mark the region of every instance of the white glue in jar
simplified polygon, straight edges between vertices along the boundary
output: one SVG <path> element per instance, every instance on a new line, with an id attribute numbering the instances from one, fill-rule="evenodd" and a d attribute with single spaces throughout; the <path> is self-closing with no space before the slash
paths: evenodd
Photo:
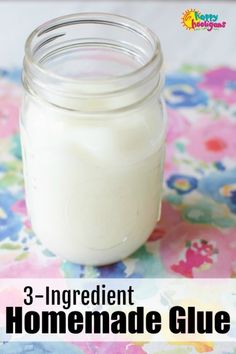
<path id="1" fill-rule="evenodd" d="M 58 18 L 43 24 L 32 33 L 26 42 L 24 63 L 23 80 L 25 91 L 21 116 L 21 135 L 27 207 L 34 232 L 46 247 L 58 255 L 73 262 L 91 265 L 104 265 L 123 259 L 140 247 L 148 238 L 160 216 L 164 151 L 166 128 L 166 121 L 161 91 L 163 81 L 162 66 L 162 54 L 159 41 L 152 31 L 146 27 L 128 18 L 102 13 L 81 13 Z"/>

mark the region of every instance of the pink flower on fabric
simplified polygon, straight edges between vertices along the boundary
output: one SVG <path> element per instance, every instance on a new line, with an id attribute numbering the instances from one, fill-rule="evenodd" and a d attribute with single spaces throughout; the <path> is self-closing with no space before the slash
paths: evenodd
<path id="1" fill-rule="evenodd" d="M 203 75 L 203 81 L 199 83 L 199 87 L 203 88 L 205 90 L 215 99 L 223 101 L 230 105 L 236 103 L 236 70 L 231 69 L 226 67 L 222 67 L 217 69 L 208 71 Z"/>
<path id="2" fill-rule="evenodd" d="M 26 207 L 25 200 L 21 199 L 23 200 L 18 200 L 14 205 L 13 203 L 12 209 L 13 211 L 23 215 L 26 215 Z"/>
<path id="3" fill-rule="evenodd" d="M 178 172 L 178 169 L 174 162 L 174 154 L 175 150 L 173 144 L 171 143 L 167 143 L 166 148 L 165 154 L 164 169 L 164 173 L 165 177 L 167 177 L 173 173 Z"/>
<path id="4" fill-rule="evenodd" d="M 84 351 L 84 354 L 92 354 L 97 353 L 102 354 L 106 354 L 110 353 L 115 354 L 145 354 L 146 352 L 142 349 L 141 345 L 133 344 L 134 343 L 118 342 L 97 342 L 79 343 L 80 342 L 76 343 L 77 346 Z"/>
<path id="5" fill-rule="evenodd" d="M 8 97 L 1 97 L 0 95 L 0 138 L 4 138 L 14 134 L 17 133 L 18 129 L 19 109 L 19 99 Z"/>
<path id="6" fill-rule="evenodd" d="M 174 143 L 176 139 L 182 136 L 185 136 L 187 131 L 188 130 L 190 125 L 189 124 L 185 117 L 177 111 L 169 108 L 167 109 L 168 119 L 168 126 L 166 144 L 166 150 L 164 168 L 165 176 L 169 176 L 170 174 L 178 171 L 178 167 L 175 165 L 174 160 L 174 156 L 175 150 Z"/>
<path id="7" fill-rule="evenodd" d="M 190 125 L 186 119 L 179 111 L 168 108 L 167 110 L 168 120 L 167 140 L 167 144 L 174 141 L 175 140 L 179 137 L 185 135 L 187 130 L 189 129 Z"/>
<path id="8" fill-rule="evenodd" d="M 226 157 L 236 157 L 236 141 L 235 137 L 236 131 L 236 124 L 227 120 L 227 119 L 222 118 L 219 120 L 211 122 L 207 122 L 193 127 L 189 130 L 188 137 L 189 143 L 188 141 L 187 150 L 194 158 L 209 162 L 219 161 Z"/>
<path id="9" fill-rule="evenodd" d="M 160 220 L 153 231 L 148 240 L 148 242 L 153 242 L 165 237 L 169 229 L 170 225 L 176 225 L 181 222 L 181 215 L 179 211 L 166 201 L 162 201 L 162 207 L 161 218 Z"/>
<path id="10" fill-rule="evenodd" d="M 235 239 L 236 229 L 230 229 L 224 230 L 224 232 L 209 226 L 195 225 L 183 222 L 176 226 L 172 225 L 167 234 L 160 242 L 160 252 L 162 260 L 166 267 L 171 271 L 188 278 L 203 278 L 230 277 L 233 273 L 233 266 L 236 259 L 236 252 Z"/>
<path id="11" fill-rule="evenodd" d="M 24 219 L 24 224 L 27 228 L 31 228 L 31 224 L 29 219 L 28 218 L 27 213 L 25 200 L 18 200 L 12 207 L 12 211 L 13 211 L 23 216 L 25 220 Z"/>
<path id="12" fill-rule="evenodd" d="M 16 261 L 12 260 L 5 264 L 1 266 L 0 274 L 0 278 L 62 278 L 62 273 L 60 272 L 60 268 L 61 260 L 54 258 L 48 258 L 44 260 L 31 252 L 26 258 Z"/>

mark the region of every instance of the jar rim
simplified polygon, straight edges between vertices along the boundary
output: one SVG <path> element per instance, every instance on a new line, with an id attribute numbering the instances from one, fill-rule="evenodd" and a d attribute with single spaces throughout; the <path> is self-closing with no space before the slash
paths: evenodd
<path id="1" fill-rule="evenodd" d="M 79 84 L 87 82 L 90 83 L 99 81 L 93 79 L 67 77 L 54 72 L 41 65 L 40 62 L 35 59 L 33 41 L 37 38 L 53 29 L 67 26 L 71 24 L 87 23 L 95 21 L 97 23 L 118 26 L 135 32 L 145 38 L 151 43 L 152 42 L 153 49 L 152 54 L 146 62 L 139 67 L 127 73 L 106 78 L 98 79 L 102 83 L 107 83 L 116 82 L 123 79 L 131 78 L 145 71 L 154 63 L 157 69 L 161 68 L 163 61 L 161 47 L 159 39 L 155 33 L 145 25 L 144 25 L 137 21 L 125 16 L 102 12 L 81 12 L 58 17 L 48 21 L 37 27 L 28 37 L 25 44 L 25 54 L 24 61 L 26 65 L 29 64 L 36 73 L 45 75 L 53 79 L 75 84 Z"/>

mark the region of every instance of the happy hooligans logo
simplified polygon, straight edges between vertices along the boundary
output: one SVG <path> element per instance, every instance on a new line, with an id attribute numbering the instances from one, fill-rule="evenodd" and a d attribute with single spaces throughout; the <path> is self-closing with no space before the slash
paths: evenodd
<path id="1" fill-rule="evenodd" d="M 188 30 L 192 31 L 199 30 L 205 30 L 210 31 L 226 27 L 226 21 L 219 21 L 219 17 L 218 14 L 214 14 L 208 13 L 202 14 L 199 10 L 193 9 L 187 9 L 182 15 L 182 19 L 181 17 L 183 27 Z"/>

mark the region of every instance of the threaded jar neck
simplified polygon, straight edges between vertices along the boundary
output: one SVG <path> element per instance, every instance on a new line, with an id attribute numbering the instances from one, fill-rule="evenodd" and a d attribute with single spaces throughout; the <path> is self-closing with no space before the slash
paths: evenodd
<path id="1" fill-rule="evenodd" d="M 125 109 L 143 101 L 155 91 L 161 89 L 162 83 L 162 76 L 161 71 L 163 59 L 159 41 L 155 34 L 145 26 L 128 18 L 111 14 L 97 13 L 80 13 L 54 19 L 38 27 L 29 37 L 26 42 L 25 51 L 23 77 L 23 84 L 28 92 L 52 104 L 62 108 L 79 111 L 98 112 Z"/>

